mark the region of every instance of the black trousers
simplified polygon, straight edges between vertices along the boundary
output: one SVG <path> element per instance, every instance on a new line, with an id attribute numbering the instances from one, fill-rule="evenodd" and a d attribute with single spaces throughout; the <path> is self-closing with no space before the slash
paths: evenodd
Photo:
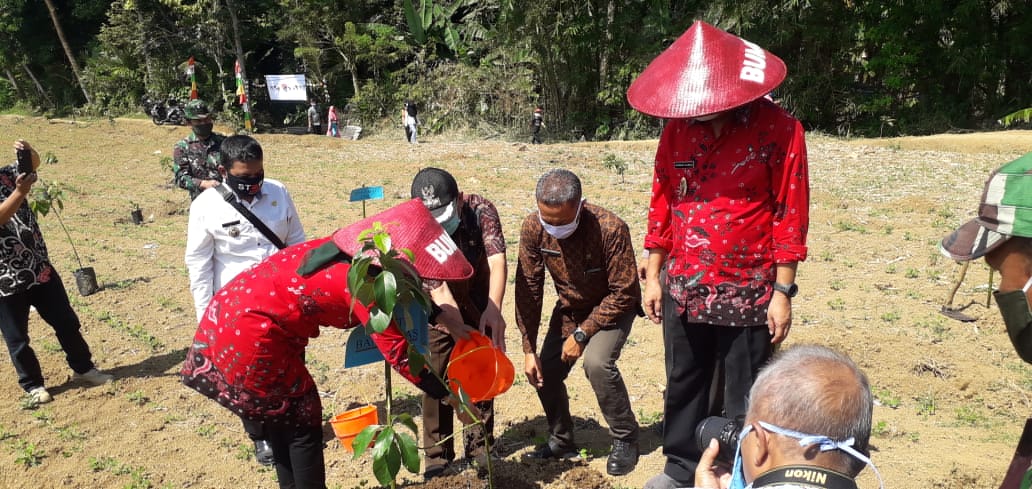
<path id="1" fill-rule="evenodd" d="M 273 452 L 278 482 L 281 489 L 326 489 L 323 435 L 322 425 L 308 425 L 304 423 L 275 423 L 255 421 L 240 417 L 251 439 L 264 439 L 268 441 Z M 318 397 L 318 389 L 312 389 L 308 395 Z"/>
<path id="2" fill-rule="evenodd" d="M 24 292 L 0 298 L 0 328 L 17 374 L 20 386 L 27 391 L 45 385 L 39 361 L 30 344 L 28 325 L 30 306 L 34 306 L 42 319 L 52 327 L 59 343 L 66 356 L 67 364 L 77 373 L 85 373 L 94 367 L 89 348 L 80 332 L 81 324 L 68 299 L 66 291 L 56 270 L 52 270 L 50 280 L 46 283 L 35 285 Z"/>
<path id="3" fill-rule="evenodd" d="M 664 402 L 663 453 L 667 458 L 664 473 L 677 481 L 678 486 L 692 487 L 700 453 L 694 432 L 699 422 L 709 415 L 720 415 L 731 419 L 746 414 L 748 392 L 759 371 L 772 355 L 771 336 L 766 325 L 747 327 L 733 327 L 688 322 L 686 315 L 677 315 L 677 306 L 664 290 L 663 313 L 663 326 L 667 385 Z"/>

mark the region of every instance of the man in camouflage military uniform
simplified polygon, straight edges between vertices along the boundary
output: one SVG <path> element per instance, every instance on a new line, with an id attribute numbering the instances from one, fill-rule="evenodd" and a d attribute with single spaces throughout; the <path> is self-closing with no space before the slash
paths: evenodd
<path id="1" fill-rule="evenodd" d="M 173 155 L 174 180 L 177 186 L 188 191 L 192 200 L 205 190 L 222 182 L 218 169 L 221 164 L 220 147 L 225 136 L 213 132 L 213 123 L 208 105 L 199 99 L 194 99 L 186 105 L 184 110 L 187 123 L 192 129 L 192 133 L 174 146 Z"/>

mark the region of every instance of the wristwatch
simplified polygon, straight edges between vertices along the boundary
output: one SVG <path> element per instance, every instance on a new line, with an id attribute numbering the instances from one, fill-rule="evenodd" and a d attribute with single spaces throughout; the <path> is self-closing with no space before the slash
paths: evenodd
<path id="1" fill-rule="evenodd" d="M 582 345 L 586 344 L 588 340 L 588 335 L 579 327 L 573 331 L 573 336 L 574 340 L 578 343 Z"/>
<path id="2" fill-rule="evenodd" d="M 773 288 L 774 290 L 785 294 L 788 298 L 792 298 L 796 296 L 798 292 L 798 287 L 795 283 L 787 284 L 782 284 L 774 281 Z"/>

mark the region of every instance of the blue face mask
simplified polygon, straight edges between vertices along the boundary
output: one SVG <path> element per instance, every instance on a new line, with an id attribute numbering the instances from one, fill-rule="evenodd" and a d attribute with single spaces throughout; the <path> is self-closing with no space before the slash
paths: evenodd
<path id="1" fill-rule="evenodd" d="M 752 425 L 746 425 L 738 437 L 738 445 L 736 449 L 732 470 L 731 472 L 732 478 L 730 482 L 729 489 L 745 489 L 747 485 L 745 479 L 741 446 L 743 441 L 747 435 L 752 429 Z"/>
<path id="2" fill-rule="evenodd" d="M 759 420 L 758 424 L 767 431 L 797 439 L 801 447 L 805 447 L 816 444 L 821 452 L 836 450 L 841 450 L 870 466 L 879 481 L 879 488 L 884 489 L 884 484 L 878 470 L 871 460 L 853 447 L 855 441 L 852 437 L 841 441 L 832 440 L 829 436 L 819 435 L 813 435 L 783 428 Z M 741 445 L 747 435 L 752 429 L 752 424 L 745 426 L 739 436 L 739 441 L 732 470 L 732 478 L 729 489 L 745 489 L 750 486 L 745 482 Z"/>

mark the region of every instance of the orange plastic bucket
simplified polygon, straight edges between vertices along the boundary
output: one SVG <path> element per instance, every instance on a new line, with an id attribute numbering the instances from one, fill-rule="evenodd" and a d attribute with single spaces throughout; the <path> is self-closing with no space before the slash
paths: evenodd
<path id="1" fill-rule="evenodd" d="M 513 365 L 501 350 L 494 347 L 488 338 L 477 332 L 471 332 L 469 339 L 457 341 L 451 355 L 447 370 L 447 376 L 453 389 L 459 386 L 476 402 L 492 399 L 507 390 L 511 386 L 515 374 Z"/>
<path id="2" fill-rule="evenodd" d="M 378 417 L 377 408 L 372 405 L 367 405 L 341 413 L 331 418 L 330 422 L 332 429 L 344 448 L 349 452 L 354 452 L 352 444 L 355 437 L 368 426 L 378 423 Z"/>
<path id="3" fill-rule="evenodd" d="M 515 377 L 515 372 L 514 365 L 504 352 L 497 348 L 494 348 L 496 359 L 497 371 L 495 381 L 493 387 L 494 396 L 500 395 L 507 391 L 511 386 Z"/>

